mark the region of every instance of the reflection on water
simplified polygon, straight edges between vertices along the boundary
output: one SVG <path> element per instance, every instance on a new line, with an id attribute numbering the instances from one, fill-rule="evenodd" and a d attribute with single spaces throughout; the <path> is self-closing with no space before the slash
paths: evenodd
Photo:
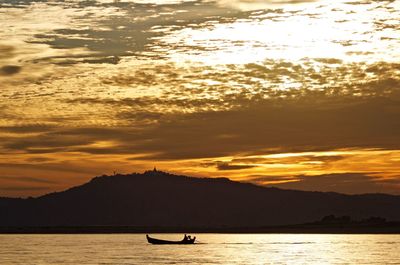
<path id="1" fill-rule="evenodd" d="M 129 264 L 400 264 L 400 254 L 398 250 L 400 246 L 400 235 L 331 235 L 287 234 L 245 234 L 198 234 L 199 244 L 182 246 L 166 245 L 161 246 L 146 244 L 145 235 L 0 235 L 0 264 Z M 159 237 L 171 239 L 180 239 L 182 235 L 159 235 Z"/>

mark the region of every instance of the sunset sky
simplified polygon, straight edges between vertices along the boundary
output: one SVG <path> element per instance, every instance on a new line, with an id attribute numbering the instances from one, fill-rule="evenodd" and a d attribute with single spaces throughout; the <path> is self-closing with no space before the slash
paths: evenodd
<path id="1" fill-rule="evenodd" d="M 36 196 L 82 184 L 96 175 L 139 172 L 156 167 L 161 170 L 199 177 L 222 177 L 269 186 L 294 189 L 343 192 L 348 194 L 377 192 L 400 194 L 400 0 L 374 1 L 246 0 L 0 0 L 0 196 L 21 197 Z"/>

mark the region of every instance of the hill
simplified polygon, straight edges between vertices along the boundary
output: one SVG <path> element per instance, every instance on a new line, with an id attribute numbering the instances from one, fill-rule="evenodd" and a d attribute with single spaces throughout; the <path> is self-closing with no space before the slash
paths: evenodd
<path id="1" fill-rule="evenodd" d="M 225 178 L 196 178 L 175 175 L 158 171 L 148 171 L 142 174 L 135 174 L 96 177 L 87 183 L 61 192 L 53 193 L 36 198 L 20 199 L 0 198 L 1 227 L 94 226 L 124 226 L 148 228 L 155 227 L 195 227 L 199 228 L 216 227 L 224 228 L 235 227 L 259 227 L 296 224 L 313 222 L 329 215 L 348 216 L 354 219 L 363 219 L 374 216 L 396 221 L 400 220 L 400 196 L 380 194 L 348 195 L 333 193 L 298 191 L 263 187 L 245 183 L 235 182 Z"/>

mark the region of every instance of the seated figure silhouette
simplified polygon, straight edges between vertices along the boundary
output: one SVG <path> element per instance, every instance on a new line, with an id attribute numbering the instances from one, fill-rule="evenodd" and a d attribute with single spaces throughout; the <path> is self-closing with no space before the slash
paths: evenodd
<path id="1" fill-rule="evenodd" d="M 195 236 L 193 239 L 190 235 L 185 234 L 184 237 L 183 242 L 187 242 L 194 241 L 195 240 Z"/>

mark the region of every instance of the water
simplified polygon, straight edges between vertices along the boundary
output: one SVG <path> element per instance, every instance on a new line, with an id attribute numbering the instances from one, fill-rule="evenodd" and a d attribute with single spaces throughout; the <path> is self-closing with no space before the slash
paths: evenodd
<path id="1" fill-rule="evenodd" d="M 100 235 L 0 235 L 0 264 L 4 265 L 13 264 L 29 265 L 44 264 L 81 264 L 214 264 L 400 264 L 400 235 L 334 235 L 302 234 L 197 234 L 199 244 L 178 246 L 170 245 L 157 246 L 148 244 L 144 234 L 130 234 Z M 181 234 L 156 235 L 157 237 L 177 240 L 181 238 Z"/>

